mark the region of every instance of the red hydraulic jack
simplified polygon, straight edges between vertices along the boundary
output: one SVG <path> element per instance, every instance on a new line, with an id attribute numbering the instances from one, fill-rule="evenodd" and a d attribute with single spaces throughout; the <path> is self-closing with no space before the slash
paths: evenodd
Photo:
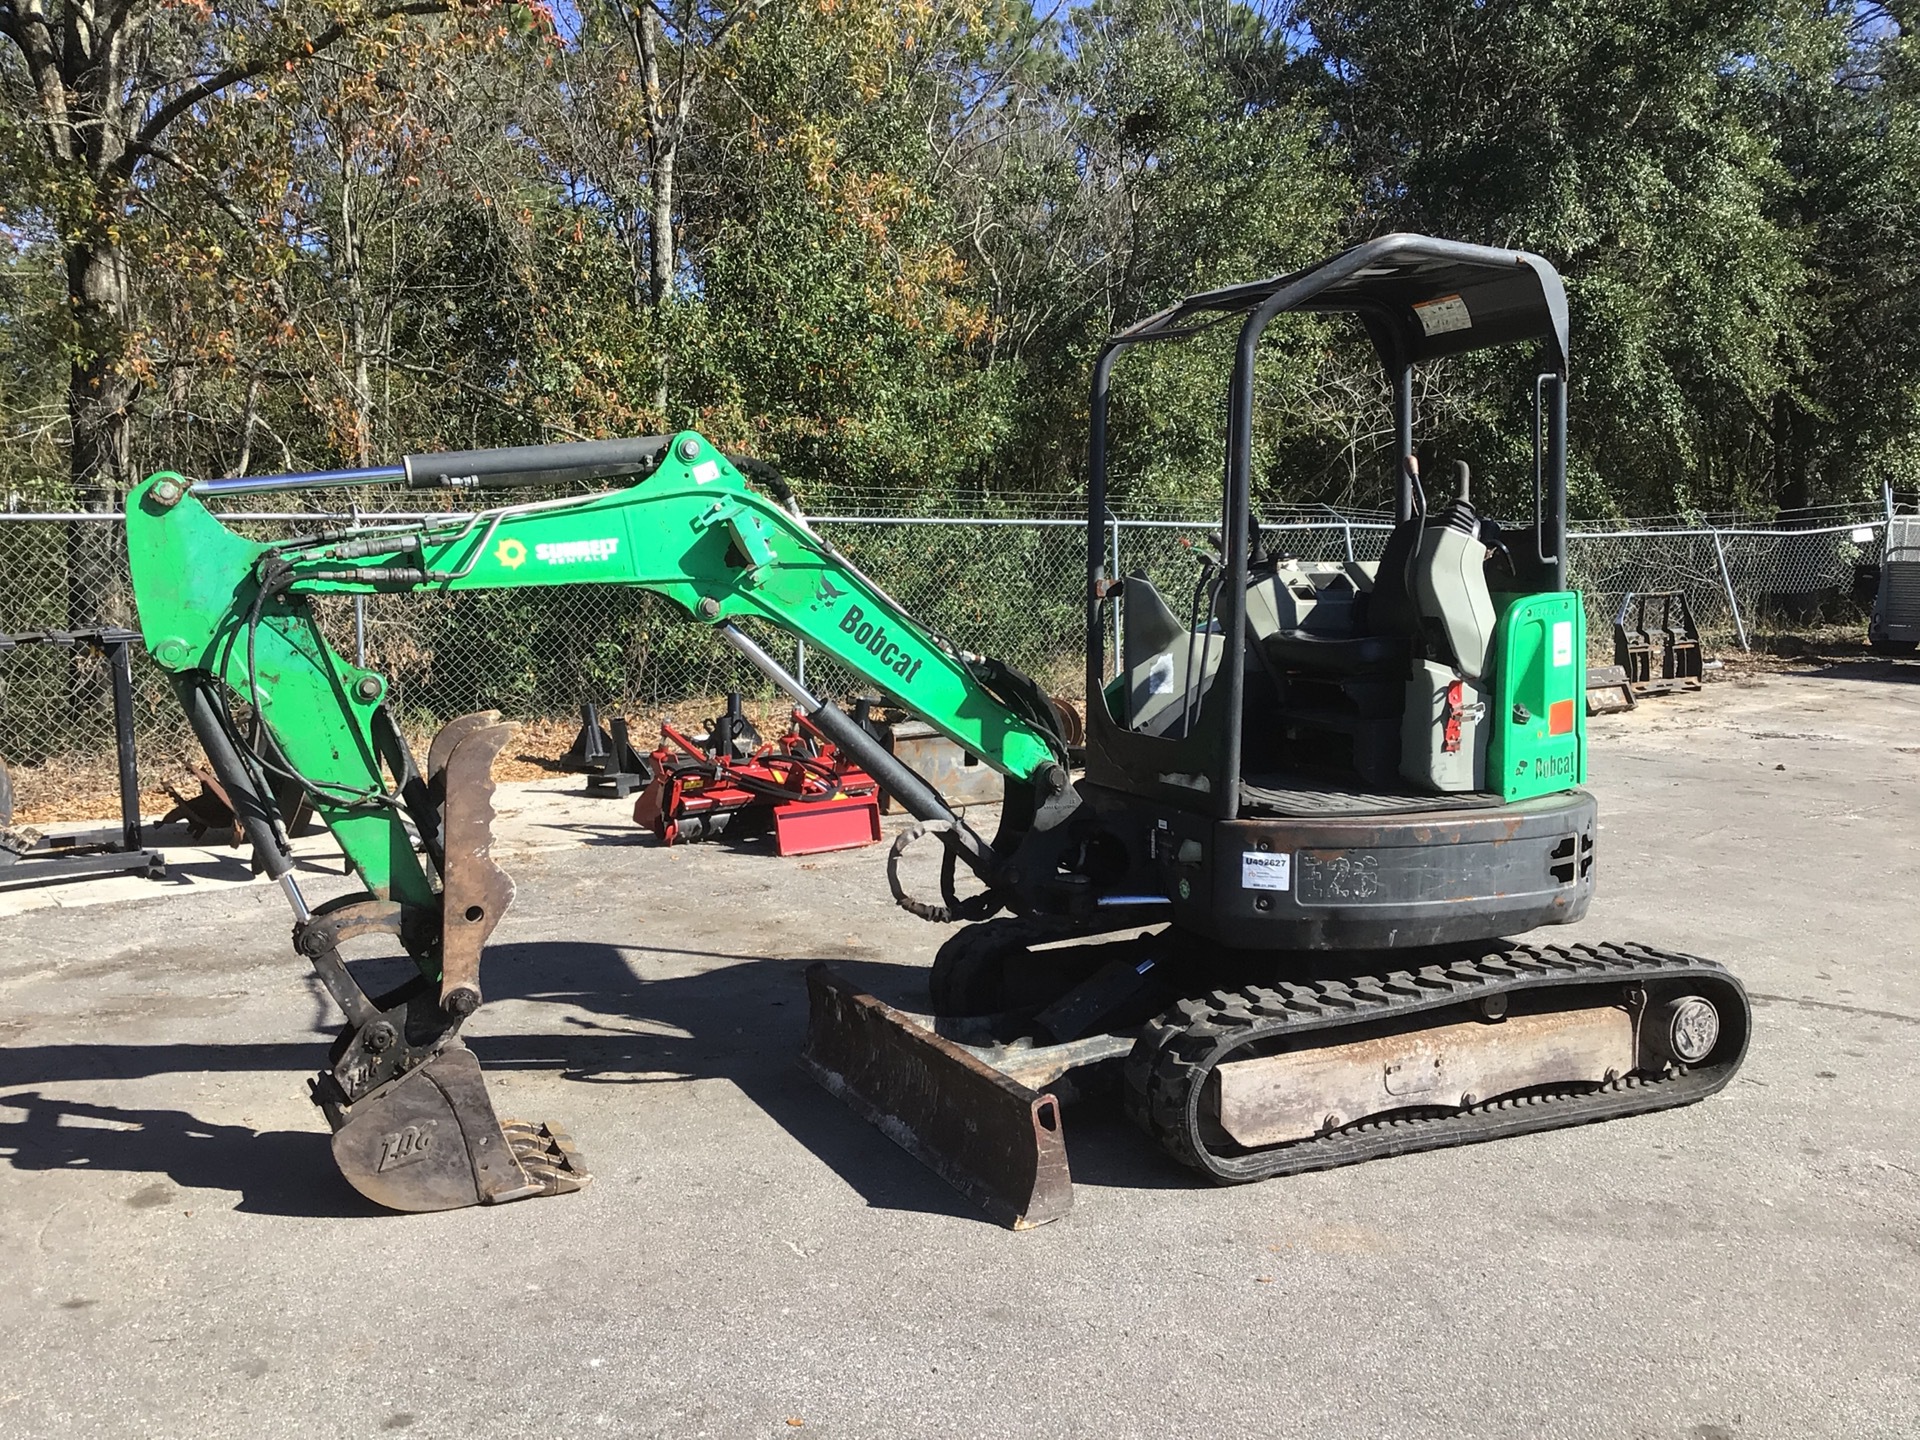
<path id="1" fill-rule="evenodd" d="M 763 831 L 770 823 L 780 856 L 800 855 L 863 846 L 881 839 L 877 782 L 845 756 L 796 709 L 785 736 L 766 745 L 740 711 L 740 696 L 731 694 L 724 714 L 714 720 L 705 736 L 689 737 L 663 720 L 661 745 L 651 756 L 653 778 L 635 805 L 634 818 L 667 845 Z"/>

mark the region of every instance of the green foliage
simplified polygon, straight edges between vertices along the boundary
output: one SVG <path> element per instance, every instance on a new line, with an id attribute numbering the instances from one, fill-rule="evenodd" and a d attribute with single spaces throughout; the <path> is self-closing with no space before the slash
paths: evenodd
<path id="1" fill-rule="evenodd" d="M 60 394 L 66 378 L 57 339 L 63 302 L 56 259 L 44 245 L 23 245 L 9 253 L 0 252 L 0 413 L 10 462 L 0 485 L 0 509 L 59 509 L 67 494 Z"/>
<path id="2" fill-rule="evenodd" d="M 1808 208 L 1808 197 L 1859 166 L 1841 152 L 1867 128 L 1876 168 L 1892 162 L 1909 195 L 1913 173 L 1889 140 L 1890 87 L 1848 84 L 1847 12 L 1791 0 L 1754 9 L 1697 0 L 1577 0 L 1573 3 L 1462 6 L 1439 0 L 1387 0 L 1361 5 L 1314 2 L 1306 12 L 1327 66 L 1320 88 L 1343 133 L 1376 226 L 1420 229 L 1546 253 L 1567 275 L 1573 323 L 1576 502 L 1589 513 L 1666 513 L 1691 508 L 1806 504 L 1813 477 L 1783 455 L 1780 416 L 1805 409 L 1840 360 L 1823 278 L 1831 225 L 1845 219 L 1852 197 Z M 1494 404 L 1469 367 L 1439 412 L 1441 448 L 1483 454 L 1493 432 L 1526 435 L 1515 408 Z M 1832 128 L 1796 147 L 1785 119 L 1812 99 Z M 1900 433 L 1912 433 L 1911 409 L 1894 386 L 1871 402 Z M 1823 499 L 1860 494 L 1863 477 L 1834 470 L 1819 487 Z M 1866 263 L 1876 271 L 1906 250 L 1885 233 Z"/>
<path id="3" fill-rule="evenodd" d="M 0 28 L 0 430 L 16 504 L 65 504 L 84 490 L 71 418 L 109 388 L 130 416 L 131 466 L 206 473 L 360 463 L 414 450 L 696 427 L 786 467 L 811 505 L 938 509 L 1057 505 L 1081 484 L 1089 369 L 1105 336 L 1190 291 L 1299 267 L 1369 234 L 1406 227 L 1543 252 L 1567 275 L 1574 315 L 1575 508 L 1590 515 L 1798 506 L 1865 495 L 1919 462 L 1920 72 L 1895 12 L 1790 0 L 1740 8 L 1709 0 L 1342 0 L 1206 5 L 1194 0 L 1100 0 L 1037 14 L 1025 0 L 674 0 L 653 8 L 460 5 L 434 16 L 297 5 L 172 7 L 157 19 L 152 63 L 137 79 L 161 104 L 201 74 L 280 56 L 179 114 L 159 145 L 113 164 L 60 150 L 24 44 Z M 1390 472 L 1384 388 L 1356 331 L 1311 321 L 1275 327 L 1261 357 L 1256 442 L 1261 504 L 1379 504 Z M 1227 336 L 1128 357 L 1114 389 L 1115 496 L 1138 513 L 1193 508 L 1216 489 Z M 1494 356 L 1421 375 L 1422 448 L 1431 464 L 1470 458 L 1494 501 L 1517 500 L 1527 472 L 1527 358 Z M 117 255 L 131 281 L 120 308 L 71 302 L 80 241 Z M 539 660 L 527 617 L 507 609 L 468 617 Z M 136 15 L 116 0 L 100 24 Z"/>

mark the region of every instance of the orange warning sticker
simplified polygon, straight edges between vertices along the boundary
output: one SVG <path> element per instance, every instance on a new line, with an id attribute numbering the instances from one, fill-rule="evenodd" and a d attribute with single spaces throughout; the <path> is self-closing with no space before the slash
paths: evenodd
<path id="1" fill-rule="evenodd" d="M 1548 718 L 1550 735 L 1571 734 L 1575 728 L 1575 702 L 1569 699 L 1550 702 Z"/>

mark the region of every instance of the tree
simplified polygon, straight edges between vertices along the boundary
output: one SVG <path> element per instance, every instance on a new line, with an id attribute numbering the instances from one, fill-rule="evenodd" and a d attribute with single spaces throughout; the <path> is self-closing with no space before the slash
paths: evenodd
<path id="1" fill-rule="evenodd" d="M 175 145 L 176 134 L 203 122 L 211 106 L 262 87 L 354 34 L 444 11 L 454 0 L 385 0 L 337 5 L 162 6 L 150 0 L 0 0 L 0 33 L 10 44 L 0 52 L 0 83 L 6 98 L 5 158 L 25 177 L 15 201 L 32 211 L 60 249 L 68 302 L 66 348 L 70 358 L 66 405 L 74 502 L 87 509 L 109 509 L 130 480 L 130 412 L 143 382 L 131 324 L 138 283 L 129 250 L 141 217 L 143 191 L 162 167 L 202 184 L 210 204 L 223 200 Z M 105 526 L 68 527 L 68 623 L 84 626 L 114 609 L 116 559 Z"/>
<path id="2" fill-rule="evenodd" d="M 1920 465 L 1920 257 L 1913 240 L 1920 223 L 1920 76 L 1913 42 L 1894 7 L 1848 5 L 1808 14 L 1807 64 L 1780 68 L 1771 77 L 1769 122 L 1794 185 L 1776 206 L 1776 219 L 1804 237 L 1813 322 L 1808 344 L 1764 411 L 1766 446 L 1751 463 L 1769 479 L 1777 503 L 1788 513 L 1819 499 L 1877 498 L 1883 479 L 1911 476 Z"/>
<path id="3" fill-rule="evenodd" d="M 998 345 L 990 363 L 1011 365 L 1021 410 L 1016 430 L 1023 471 L 1039 489 L 1077 484 L 1085 445 L 1087 383 L 1095 353 L 1109 334 L 1195 290 L 1288 271 L 1334 248 L 1354 197 L 1326 140 L 1327 118 L 1295 76 L 1300 62 L 1286 13 L 1188 0 L 1099 0 L 1070 11 L 1050 34 L 1014 38 L 995 91 L 990 139 L 976 163 L 973 251 L 989 283 Z M 1115 480 L 1138 506 L 1190 497 L 1212 470 L 1223 428 L 1226 361 L 1217 346 L 1152 347 L 1123 361 L 1114 396 Z M 1268 352 L 1264 450 L 1311 426 L 1302 387 L 1319 362 L 1319 330 L 1291 325 L 1275 331 Z"/>
<path id="4" fill-rule="evenodd" d="M 621 239 L 631 267 L 633 312 L 646 316 L 656 349 L 651 405 L 662 425 L 669 403 L 668 311 L 681 289 L 680 231 L 686 157 L 708 115 L 702 104 L 714 75 L 724 73 L 761 10 L 761 0 L 589 0 L 578 9 L 578 20 L 537 123 L 574 204 L 596 210 Z"/>
<path id="5" fill-rule="evenodd" d="M 68 402 L 75 497 L 92 509 L 127 482 L 129 410 L 141 383 L 128 351 L 130 314 L 136 283 L 127 258 L 127 228 L 137 221 L 141 191 L 153 167 L 185 165 L 170 143 L 177 128 L 198 122 L 210 105 L 298 66 L 357 32 L 447 10 L 455 0 L 424 0 L 339 6 L 169 7 L 142 0 L 0 0 L 0 35 L 11 42 L 14 60 L 2 70 L 12 125 L 8 158 L 34 177 L 33 201 L 61 243 L 71 314 L 72 369 Z"/>
<path id="6" fill-rule="evenodd" d="M 1414 229 L 1543 252 L 1567 275 L 1574 331 L 1576 497 L 1588 510 L 1644 514 L 1752 500 L 1750 458 L 1770 400 L 1792 377 L 1812 325 L 1804 235 L 1778 217 L 1794 185 L 1768 121 L 1768 90 L 1780 68 L 1804 65 L 1812 35 L 1795 0 L 1757 9 L 1701 0 L 1571 0 L 1564 4 L 1459 5 L 1448 0 L 1310 0 L 1304 7 L 1326 96 L 1367 205 L 1364 230 Z M 1441 410 L 1455 452 L 1496 461 L 1510 483 L 1524 472 L 1525 413 L 1497 402 L 1487 366 L 1462 366 Z"/>

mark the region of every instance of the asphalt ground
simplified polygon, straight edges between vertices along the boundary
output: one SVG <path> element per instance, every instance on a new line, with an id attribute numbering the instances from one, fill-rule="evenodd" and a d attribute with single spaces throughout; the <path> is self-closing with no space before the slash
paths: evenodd
<path id="1" fill-rule="evenodd" d="M 879 848 L 795 861 L 714 845 L 663 850 L 638 837 L 619 802 L 579 798 L 568 780 L 502 789 L 501 849 L 520 891 L 487 959 L 488 1004 L 468 1027 L 502 1113 L 569 1124 L 597 1178 L 582 1194 L 422 1217 L 378 1213 L 339 1180 L 305 1086 L 337 1021 L 289 948 L 285 902 L 223 851 L 179 852 L 173 881 L 110 880 L 0 897 L 0 1434 L 24 1436 L 1041 1436 L 1908 1437 L 1920 1434 L 1920 665 L 1867 661 L 1727 682 L 1593 724 L 1592 785 L 1602 803 L 1600 896 L 1575 935 L 1637 939 L 1726 961 L 1753 992 L 1757 1030 L 1747 1065 L 1719 1098 L 1678 1111 L 1222 1191 L 1197 1183 L 1106 1109 L 1067 1110 L 1077 1204 L 1066 1220 L 1023 1235 L 1001 1230 L 798 1072 L 805 963 L 823 957 L 887 997 L 912 1000 L 943 933 L 889 903 Z M 317 896 L 346 884 L 312 842 L 302 882 Z"/>

